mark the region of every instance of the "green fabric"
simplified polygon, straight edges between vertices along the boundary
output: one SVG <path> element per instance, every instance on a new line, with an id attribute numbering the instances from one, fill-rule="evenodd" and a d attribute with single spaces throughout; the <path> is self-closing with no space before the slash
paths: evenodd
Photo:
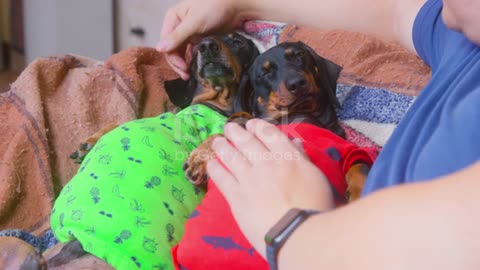
<path id="1" fill-rule="evenodd" d="M 154 118 L 143 119 L 129 122 L 119 127 L 102 137 L 86 157 L 77 174 L 63 189 L 55 203 L 51 218 L 51 227 L 58 239 L 63 243 L 78 238 L 86 251 L 103 259 L 117 269 L 174 269 L 171 260 L 170 250 L 181 238 L 184 231 L 183 224 L 203 197 L 205 191 L 196 188 L 185 179 L 182 166 L 190 152 L 212 134 L 222 133 L 226 118 L 218 113 L 203 105 L 193 105 L 176 114 L 166 113 Z"/>

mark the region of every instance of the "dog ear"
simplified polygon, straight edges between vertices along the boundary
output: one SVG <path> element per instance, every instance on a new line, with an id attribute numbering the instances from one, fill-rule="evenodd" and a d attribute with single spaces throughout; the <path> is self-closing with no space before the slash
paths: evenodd
<path id="1" fill-rule="evenodd" d="M 164 86 L 167 94 L 169 98 L 174 105 L 179 107 L 183 109 L 184 108 L 190 105 L 193 99 L 196 87 L 196 82 L 192 77 L 187 81 L 185 81 L 180 78 L 173 80 L 165 81 Z"/>
<path id="2" fill-rule="evenodd" d="M 196 72 L 197 67 L 193 59 L 189 66 L 189 73 L 190 77 L 188 81 L 185 81 L 180 78 L 174 80 L 164 81 L 164 87 L 169 98 L 174 105 L 182 109 L 190 105 L 193 99 L 197 87 Z M 196 60 L 196 52 L 191 58 Z"/>
<path id="3" fill-rule="evenodd" d="M 251 70 L 256 58 L 260 53 L 257 47 L 251 39 L 246 38 L 249 45 L 249 52 L 250 58 L 244 62 L 243 70 L 237 92 L 233 101 L 233 112 L 247 112 L 251 114 L 254 106 L 253 102 L 254 94 L 253 87 L 251 82 L 250 77 Z"/>
<path id="4" fill-rule="evenodd" d="M 257 47 L 251 39 L 247 38 L 246 38 L 249 45 L 249 50 L 251 50 L 250 57 L 250 59 L 249 60 L 245 62 L 244 71 L 245 73 L 249 73 L 248 72 L 249 67 L 253 64 L 255 60 L 260 53 Z"/>
<path id="5" fill-rule="evenodd" d="M 241 112 L 245 112 L 252 113 L 253 105 L 252 101 L 254 93 L 253 94 L 253 89 L 252 85 L 250 81 L 250 77 L 248 71 L 244 71 L 241 77 L 240 83 L 236 94 L 233 101 L 233 111 L 234 113 Z"/>
<path id="6" fill-rule="evenodd" d="M 254 62 L 257 57 L 260 53 L 257 47 L 251 39 L 245 38 L 247 40 L 249 48 L 249 56 L 250 56 L 248 60 L 244 59 L 243 70 L 241 77 L 240 83 L 235 97 L 233 103 L 233 112 L 247 112 L 251 114 L 253 113 L 253 109 L 254 103 L 253 104 L 254 94 L 253 87 L 250 78 L 250 73 Z"/>
<path id="7" fill-rule="evenodd" d="M 315 77 L 317 81 L 318 86 L 325 90 L 329 100 L 333 104 L 338 107 L 339 103 L 336 97 L 336 93 L 337 81 L 339 77 L 342 67 L 331 61 L 320 56 L 310 47 L 302 42 L 299 42 L 301 46 L 309 52 L 314 59 L 317 67 Z"/>
<path id="8" fill-rule="evenodd" d="M 328 101 L 327 106 L 319 117 L 320 122 L 328 129 L 343 138 L 345 138 L 345 131 L 339 124 L 335 108 L 340 107 L 336 94 L 337 81 L 339 77 L 342 67 L 329 60 L 318 55 L 312 48 L 301 42 L 299 42 L 311 55 L 315 61 L 317 69 L 315 71 L 315 79 L 319 87 L 326 93 Z"/>

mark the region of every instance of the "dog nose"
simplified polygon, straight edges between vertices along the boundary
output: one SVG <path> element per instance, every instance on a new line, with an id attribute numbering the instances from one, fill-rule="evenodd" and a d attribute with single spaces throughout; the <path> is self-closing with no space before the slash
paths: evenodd
<path id="1" fill-rule="evenodd" d="M 298 91 L 296 90 L 304 89 L 306 86 L 306 79 L 300 76 L 297 76 L 286 80 L 285 85 L 288 91 L 293 92 Z"/>
<path id="2" fill-rule="evenodd" d="M 217 43 L 214 39 L 209 38 L 203 39 L 199 45 L 199 52 L 203 55 L 209 55 L 213 56 L 217 55 L 219 51 L 219 47 Z"/>

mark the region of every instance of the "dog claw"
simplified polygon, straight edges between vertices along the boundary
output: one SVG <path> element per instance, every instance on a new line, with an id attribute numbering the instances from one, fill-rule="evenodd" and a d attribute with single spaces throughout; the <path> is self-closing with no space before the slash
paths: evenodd
<path id="1" fill-rule="evenodd" d="M 82 151 L 87 151 L 89 147 L 89 144 L 87 143 L 83 143 L 85 144 L 81 144 L 79 149 Z"/>
<path id="2" fill-rule="evenodd" d="M 77 151 L 74 152 L 69 156 L 72 161 L 73 159 L 75 164 L 81 164 L 88 153 L 93 147 L 93 145 L 89 143 L 81 143 Z"/>
<path id="3" fill-rule="evenodd" d="M 189 163 L 187 162 L 185 162 L 182 167 L 182 168 L 185 172 L 189 167 Z"/>
<path id="4" fill-rule="evenodd" d="M 70 156 L 70 159 L 74 159 L 74 160 L 78 158 L 79 156 L 79 155 L 78 151 L 73 152 Z"/>

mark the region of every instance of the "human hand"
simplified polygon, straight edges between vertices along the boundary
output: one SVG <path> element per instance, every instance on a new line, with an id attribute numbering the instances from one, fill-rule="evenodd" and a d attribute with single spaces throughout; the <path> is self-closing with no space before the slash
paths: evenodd
<path id="1" fill-rule="evenodd" d="M 167 11 L 163 24 L 161 32 L 161 40 L 157 46 L 158 51 L 166 53 L 166 59 L 170 66 L 186 81 L 189 77 L 187 70 L 187 64 L 185 60 L 186 51 L 190 43 L 199 37 L 215 32 L 229 32 L 242 24 L 246 17 L 242 4 L 243 1 L 229 0 L 205 0 L 201 1 L 195 0 L 184 0 L 174 6 Z"/>
<path id="2" fill-rule="evenodd" d="M 286 135 L 273 125 L 262 120 L 254 119 L 247 122 L 247 131 L 234 123 L 226 124 L 224 132 L 225 138 L 217 138 L 213 143 L 212 147 L 225 167 L 216 160 L 210 161 L 207 165 L 208 174 L 222 192 L 229 204 L 233 214 L 243 233 L 258 252 L 265 255 L 264 235 L 290 208 L 315 209 L 323 211 L 333 209 L 334 205 L 333 195 L 327 179 L 321 171 L 309 161 L 308 157 L 292 143 Z"/>

